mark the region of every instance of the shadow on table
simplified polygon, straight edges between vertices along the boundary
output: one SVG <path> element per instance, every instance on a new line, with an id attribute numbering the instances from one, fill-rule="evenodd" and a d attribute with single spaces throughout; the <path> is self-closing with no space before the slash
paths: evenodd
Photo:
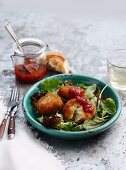
<path id="1" fill-rule="evenodd" d="M 37 129 L 32 126 L 28 121 L 27 124 L 29 128 L 30 128 L 32 133 L 35 134 L 35 138 L 41 140 L 39 141 L 44 141 L 48 143 L 48 145 L 53 147 L 53 148 L 57 150 L 57 149 L 61 149 L 70 150 L 78 149 L 78 151 L 80 150 L 89 148 L 93 148 L 98 145 L 100 147 L 106 138 L 107 137 L 111 134 L 113 130 L 112 130 L 113 128 L 112 127 L 109 129 L 99 134 L 89 138 L 76 140 L 68 140 L 60 139 L 49 136 L 48 135 L 43 133 Z"/>

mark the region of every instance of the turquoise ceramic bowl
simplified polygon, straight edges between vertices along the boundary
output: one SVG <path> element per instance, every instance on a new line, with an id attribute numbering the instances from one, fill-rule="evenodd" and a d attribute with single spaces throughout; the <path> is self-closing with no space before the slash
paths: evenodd
<path id="1" fill-rule="evenodd" d="M 37 120 L 37 116 L 33 107 L 31 104 L 30 97 L 31 97 L 33 93 L 37 92 L 39 89 L 38 87 L 40 83 L 42 83 L 45 79 L 43 79 L 32 86 L 27 92 L 24 97 L 23 102 L 23 107 L 24 113 L 28 121 L 35 127 L 39 130 L 48 135 L 58 138 L 69 139 L 73 140 L 74 139 L 78 139 L 87 138 L 93 136 L 102 132 L 112 126 L 119 116 L 121 112 L 122 107 L 120 98 L 112 88 L 113 87 L 108 86 L 104 92 L 103 94 L 104 96 L 113 98 L 116 104 L 117 108 L 117 110 L 113 117 L 107 122 L 103 125 L 99 127 L 86 131 L 73 132 L 67 131 L 63 131 L 52 129 L 48 129 L 41 125 Z M 59 78 L 63 80 L 72 80 L 75 84 L 78 83 L 82 82 L 87 85 L 96 84 L 100 87 L 102 88 L 107 84 L 103 82 L 102 81 L 95 78 L 81 75 L 67 75 L 61 74 L 63 75 L 59 75 L 48 77 L 47 79 L 54 79 Z"/>

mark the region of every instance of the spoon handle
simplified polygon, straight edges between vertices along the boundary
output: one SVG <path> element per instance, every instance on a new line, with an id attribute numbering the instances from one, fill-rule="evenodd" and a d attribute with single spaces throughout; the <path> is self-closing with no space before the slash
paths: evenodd
<path id="1" fill-rule="evenodd" d="M 20 43 L 18 41 L 16 34 L 15 35 L 14 31 L 11 26 L 8 20 L 6 18 L 4 22 L 5 27 L 13 39 L 16 43 L 21 52 L 23 52 L 23 48 L 22 50 Z"/>

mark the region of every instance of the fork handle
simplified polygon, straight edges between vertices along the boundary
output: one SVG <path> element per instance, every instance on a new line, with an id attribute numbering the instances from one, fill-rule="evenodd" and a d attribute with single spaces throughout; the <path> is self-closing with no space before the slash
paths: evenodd
<path id="1" fill-rule="evenodd" d="M 15 118 L 12 114 L 10 117 L 8 129 L 8 139 L 13 139 L 15 135 Z"/>
<path id="2" fill-rule="evenodd" d="M 0 126 L 0 141 L 2 138 L 5 130 L 7 119 L 7 118 L 4 118 Z"/>

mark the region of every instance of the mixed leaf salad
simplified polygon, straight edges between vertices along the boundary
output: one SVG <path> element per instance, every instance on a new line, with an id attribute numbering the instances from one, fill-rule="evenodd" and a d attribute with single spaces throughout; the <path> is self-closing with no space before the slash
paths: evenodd
<path id="1" fill-rule="evenodd" d="M 37 119 L 39 123 L 40 123 L 47 128 L 52 128 L 67 131 L 83 131 L 95 128 L 100 126 L 107 122 L 115 114 L 116 110 L 116 105 L 113 99 L 109 97 L 108 98 L 104 97 L 103 93 L 107 86 L 106 86 L 102 89 L 101 89 L 95 84 L 88 86 L 83 83 L 74 84 L 71 80 L 63 81 L 60 79 L 55 79 L 49 80 L 47 79 L 39 85 L 39 92 L 33 94 L 31 98 L 31 101 L 35 108 L 38 116 Z"/>

